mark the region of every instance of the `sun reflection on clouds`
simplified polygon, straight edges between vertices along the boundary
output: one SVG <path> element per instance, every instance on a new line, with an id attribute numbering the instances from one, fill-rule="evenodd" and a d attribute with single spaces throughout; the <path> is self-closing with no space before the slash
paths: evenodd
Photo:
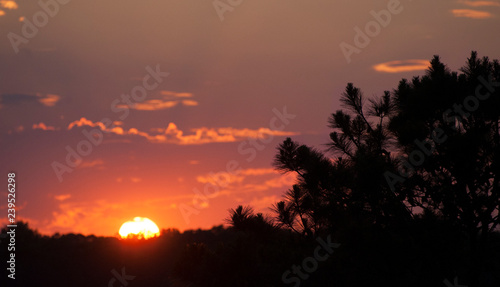
<path id="1" fill-rule="evenodd" d="M 188 106 L 197 106 L 198 102 L 194 100 L 185 98 L 192 98 L 194 94 L 186 92 L 178 92 L 163 90 L 160 91 L 160 95 L 149 99 L 142 102 L 137 102 L 131 105 L 121 104 L 123 105 L 117 105 L 117 108 L 127 109 L 131 109 L 145 111 L 154 111 L 167 109 L 172 108 L 179 105 Z"/>
<path id="2" fill-rule="evenodd" d="M 39 129 L 47 131 L 55 131 L 56 129 L 56 128 L 52 126 L 48 126 L 42 122 L 41 122 L 37 124 L 33 124 L 32 129 L 35 129 L 33 130 Z"/>
<path id="3" fill-rule="evenodd" d="M 183 100 L 182 103 L 183 105 L 188 106 L 197 106 L 198 104 L 198 102 L 193 100 Z"/>
<path id="4" fill-rule="evenodd" d="M 470 9 L 453 9 L 451 12 L 455 17 L 459 17 L 475 19 L 487 19 L 492 17 L 492 15 L 490 12 L 474 10 Z"/>
<path id="5" fill-rule="evenodd" d="M 493 6 L 500 7 L 500 2 L 490 1 L 477 1 L 463 0 L 458 2 L 466 5 L 467 6 L 474 7 Z"/>
<path id="6" fill-rule="evenodd" d="M 202 127 L 190 129 L 192 133 L 187 135 L 172 122 L 168 124 L 167 128 L 163 129 L 149 129 L 159 134 L 151 134 L 147 132 L 141 131 L 136 128 L 125 129 L 121 127 L 106 127 L 104 123 L 98 121 L 94 122 L 83 117 L 80 120 L 74 121 L 69 124 L 67 129 L 70 130 L 77 127 L 81 127 L 85 126 L 96 127 L 103 131 L 119 135 L 133 135 L 146 138 L 149 142 L 156 143 L 162 143 L 184 145 L 193 145 L 213 143 L 222 143 L 243 141 L 249 138 L 258 139 L 267 138 L 273 136 L 290 136 L 300 134 L 296 132 L 292 132 L 273 130 L 266 128 L 251 129 L 247 128 L 239 129 L 230 127 L 214 128 Z"/>
<path id="7" fill-rule="evenodd" d="M 163 90 L 159 93 L 164 96 L 165 96 L 165 98 L 173 97 L 176 98 L 188 98 L 193 97 L 193 95 L 192 93 L 184 92 L 178 92 Z"/>
<path id="8" fill-rule="evenodd" d="M 18 5 L 15 1 L 7 0 L 0 0 L 0 7 L 7 9 L 13 10 L 14 9 L 18 9 Z"/>
<path id="9" fill-rule="evenodd" d="M 58 195 L 54 196 L 55 199 L 59 201 L 63 201 L 67 199 L 71 198 L 71 194 L 60 194 L 62 195 Z"/>
<path id="10" fill-rule="evenodd" d="M 48 94 L 44 97 L 40 96 L 39 102 L 48 107 L 52 107 L 53 106 L 60 100 L 60 96 L 52 94 Z"/>
<path id="11" fill-rule="evenodd" d="M 428 60 L 412 59 L 408 60 L 399 60 L 381 63 L 373 66 L 373 69 L 378 72 L 391 73 L 397 73 L 426 70 L 429 67 L 430 63 Z"/>
<path id="12" fill-rule="evenodd" d="M 102 169 L 103 164 L 104 166 L 104 161 L 101 159 L 96 159 L 98 160 L 88 161 L 84 161 L 77 167 L 80 168 L 92 168 L 97 167 L 98 169 Z"/>

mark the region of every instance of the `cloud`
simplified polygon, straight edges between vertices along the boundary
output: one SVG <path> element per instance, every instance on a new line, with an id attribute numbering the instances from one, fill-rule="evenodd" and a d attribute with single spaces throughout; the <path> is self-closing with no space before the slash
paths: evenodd
<path id="1" fill-rule="evenodd" d="M 126 206 L 122 204 L 110 203 L 103 200 L 97 200 L 93 202 L 63 202 L 59 204 L 59 210 L 52 212 L 53 219 L 48 222 L 41 231 L 47 233 L 76 231 L 83 234 L 90 234 L 97 225 L 101 225 L 106 223 L 101 219 L 106 218 L 111 221 L 117 218 L 116 211 L 123 210 Z"/>
<path id="2" fill-rule="evenodd" d="M 492 17 L 492 15 L 490 12 L 474 10 L 470 9 L 453 9 L 451 11 L 455 17 L 459 17 L 475 19 L 487 19 Z"/>
<path id="3" fill-rule="evenodd" d="M 262 211 L 267 210 L 274 204 L 280 200 L 276 195 L 272 195 L 270 196 L 266 196 L 259 198 L 255 198 L 248 204 L 251 206 L 257 211 L 262 210 Z"/>
<path id="4" fill-rule="evenodd" d="M 35 129 L 39 129 L 47 131 L 55 131 L 56 129 L 56 128 L 52 126 L 48 126 L 46 125 L 42 122 L 41 122 L 37 124 L 33 124 L 32 129 L 37 130 Z"/>
<path id="5" fill-rule="evenodd" d="M 274 188 L 289 187 L 293 185 L 296 181 L 297 176 L 295 174 L 291 173 L 287 173 L 275 178 L 268 180 L 264 182 L 264 186 L 265 186 L 269 188 Z"/>
<path id="6" fill-rule="evenodd" d="M 273 168 L 249 168 L 247 169 L 242 169 L 232 173 L 226 172 L 219 172 L 213 175 L 213 173 L 196 177 L 196 180 L 201 183 L 209 183 L 213 185 L 217 185 L 223 187 L 227 187 L 233 184 L 241 184 L 250 177 L 254 178 L 260 176 L 265 176 L 274 175 L 271 178 L 259 183 L 246 183 L 242 185 L 246 189 L 257 190 L 261 191 L 273 188 L 292 185 L 295 181 L 296 177 L 294 174 L 287 174 L 283 175 Z"/>
<path id="7" fill-rule="evenodd" d="M 296 174 L 290 173 L 285 174 L 281 174 L 275 175 L 269 179 L 262 181 L 255 179 L 244 179 L 237 183 L 239 184 L 230 185 L 220 192 L 216 196 L 227 195 L 246 194 L 247 193 L 254 194 L 260 192 L 268 193 L 272 189 L 278 189 L 288 188 L 295 184 L 297 179 Z M 253 181 L 247 183 L 246 181 Z"/>
<path id="8" fill-rule="evenodd" d="M 46 107 L 52 107 L 60 100 L 60 96 L 53 94 L 45 94 L 38 93 L 34 94 L 4 94 L 0 95 L 0 102 L 2 105 L 6 105 L 13 106 L 11 105 L 33 104 L 40 104 Z"/>
<path id="9" fill-rule="evenodd" d="M 270 179 L 264 181 L 260 183 L 252 183 L 244 185 L 240 188 L 241 192 L 249 192 L 266 191 L 275 188 L 279 188 L 290 187 L 297 182 L 296 181 L 297 176 L 291 172 L 286 174 L 281 174 Z"/>
<path id="10" fill-rule="evenodd" d="M 55 199 L 59 201 L 63 201 L 72 197 L 71 196 L 70 194 L 61 194 L 63 195 L 58 195 L 54 196 Z"/>
<path id="11" fill-rule="evenodd" d="M 7 132 L 7 134 L 11 135 L 12 134 L 15 132 L 17 133 L 21 133 L 25 130 L 24 126 L 20 125 L 16 127 L 15 126 L 14 130 L 9 129 Z"/>
<path id="12" fill-rule="evenodd" d="M 429 67 L 430 64 L 428 60 L 412 59 L 410 60 L 399 60 L 382 63 L 373 66 L 374 70 L 378 72 L 393 73 L 398 73 L 414 71 L 425 70 Z"/>
<path id="13" fill-rule="evenodd" d="M 241 174 L 248 175 L 261 175 L 272 174 L 276 174 L 280 173 L 275 169 L 273 168 L 249 168 L 241 171 Z"/>
<path id="14" fill-rule="evenodd" d="M 6 13 L 2 10 L 0 10 L 0 16 L 6 15 L 4 14 Z"/>
<path id="15" fill-rule="evenodd" d="M 60 96 L 52 94 L 47 94 L 46 96 L 40 99 L 39 98 L 39 102 L 48 107 L 52 107 L 53 106 L 60 100 Z"/>
<path id="16" fill-rule="evenodd" d="M 131 105 L 124 105 L 124 104 L 116 106 L 119 108 L 128 108 L 138 110 L 147 111 L 151 111 L 162 110 L 172 108 L 178 105 L 179 103 L 184 106 L 197 106 L 198 102 L 194 100 L 190 100 L 184 99 L 193 97 L 193 93 L 181 93 L 170 91 L 162 90 L 164 91 L 160 91 L 160 98 L 152 98 L 140 103 L 135 103 Z"/>
<path id="17" fill-rule="evenodd" d="M 212 189 L 218 191 L 206 196 L 211 199 L 223 196 L 228 196 L 234 200 L 240 202 L 245 201 L 241 195 L 245 194 L 253 196 L 254 200 L 251 205 L 258 209 L 269 208 L 271 204 L 278 201 L 276 196 L 269 196 L 270 193 L 283 188 L 289 188 L 297 181 L 297 175 L 293 173 L 282 174 L 272 168 L 249 168 L 247 169 L 241 169 L 236 172 L 222 172 L 205 174 L 196 177 L 197 181 L 205 185 L 210 184 L 217 187 Z M 203 205 L 201 201 L 196 204 L 201 208 L 206 208 L 210 206 Z M 260 199 L 254 199 L 259 195 L 267 195 Z"/>
<path id="18" fill-rule="evenodd" d="M 204 127 L 192 129 L 193 134 L 185 135 L 183 131 L 178 129 L 174 123 L 169 123 L 168 127 L 165 130 L 163 135 L 159 135 L 151 140 L 154 142 L 174 142 L 178 144 L 185 145 L 230 142 L 242 141 L 249 138 L 258 139 L 262 139 L 271 136 L 288 136 L 297 135 L 298 133 L 293 132 L 277 131 L 266 128 L 261 128 L 252 130 L 247 128 L 243 129 L 238 129 L 229 127 L 219 128 L 210 128 Z"/>
<path id="19" fill-rule="evenodd" d="M 130 178 L 131 182 L 136 183 L 138 183 L 142 181 L 142 179 L 140 178 L 134 177 L 132 177 Z"/>
<path id="20" fill-rule="evenodd" d="M 296 132 L 276 131 L 268 128 L 250 129 L 246 128 L 242 129 L 238 129 L 229 127 L 219 128 L 210 128 L 204 127 L 191 129 L 191 134 L 184 135 L 184 131 L 179 129 L 174 123 L 169 123 L 166 129 L 152 129 L 152 133 L 144 132 L 135 128 L 131 128 L 127 130 L 121 127 L 116 127 L 108 128 L 101 122 L 93 122 L 83 117 L 79 120 L 70 123 L 67 129 L 70 130 L 76 127 L 90 126 L 91 127 L 97 127 L 103 131 L 120 135 L 133 135 L 143 137 L 153 143 L 163 143 L 183 145 L 193 145 L 213 143 L 222 143 L 243 141 L 249 139 L 265 139 L 273 136 L 290 136 L 300 134 Z"/>
<path id="21" fill-rule="evenodd" d="M 138 213 L 146 209 L 150 210 L 157 209 L 165 210 L 165 206 L 172 210 L 175 201 L 186 198 L 192 198 L 192 195 L 172 196 L 160 198 L 150 198 L 142 200 L 127 201 L 117 202 L 115 198 L 111 201 L 100 199 L 89 201 L 74 201 L 66 200 L 58 203 L 58 208 L 52 212 L 52 218 L 41 221 L 37 226 L 42 234 L 46 234 L 76 232 L 86 235 L 98 233 L 100 235 L 111 236 L 116 235 L 120 226 L 124 221 L 124 218 L 128 218 L 130 214 L 137 211 Z"/>
<path id="22" fill-rule="evenodd" d="M 198 102 L 193 100 L 182 100 L 182 104 L 186 106 L 197 106 L 198 104 Z"/>
<path id="23" fill-rule="evenodd" d="M 104 161 L 101 159 L 96 159 L 98 160 L 88 161 L 84 161 L 77 167 L 80 168 L 88 168 L 99 167 L 103 165 L 104 165 Z"/>
<path id="24" fill-rule="evenodd" d="M 188 98 L 193 97 L 193 95 L 192 93 L 182 92 L 182 93 L 171 91 L 164 90 L 160 91 L 160 94 L 164 96 L 164 98 Z"/>
<path id="25" fill-rule="evenodd" d="M 477 7 L 492 6 L 500 7 L 500 3 L 499 2 L 491 1 L 475 1 L 464 0 L 458 2 L 461 3 L 467 6 L 473 7 Z"/>
<path id="26" fill-rule="evenodd" d="M 18 9 L 18 5 L 15 1 L 7 0 L 0 0 L 0 7 L 7 9 L 13 10 L 14 9 Z"/>
<path id="27" fill-rule="evenodd" d="M 197 175 L 196 180 L 201 183 L 208 183 L 214 185 L 225 187 L 233 183 L 240 183 L 246 178 L 243 176 L 239 176 L 238 173 L 219 172 L 216 178 L 215 177 L 211 175 L 206 175 L 198 176 Z"/>
<path id="28" fill-rule="evenodd" d="M 106 131 L 111 131 L 110 129 L 106 129 L 106 127 L 104 123 L 98 121 L 96 122 L 92 122 L 92 121 L 87 119 L 84 117 L 83 117 L 79 119 L 81 120 L 74 121 L 69 124 L 67 128 L 69 130 L 70 130 L 75 127 L 81 127 L 86 126 L 95 127 L 99 127 L 101 130 Z"/>
<path id="29" fill-rule="evenodd" d="M 152 100 L 148 100 L 141 103 L 135 103 L 131 106 L 125 105 L 119 105 L 116 107 L 120 108 L 124 108 L 128 107 L 128 108 L 137 110 L 150 111 L 161 110 L 171 108 L 177 105 L 179 101 L 165 101 L 157 99 L 150 99 Z"/>

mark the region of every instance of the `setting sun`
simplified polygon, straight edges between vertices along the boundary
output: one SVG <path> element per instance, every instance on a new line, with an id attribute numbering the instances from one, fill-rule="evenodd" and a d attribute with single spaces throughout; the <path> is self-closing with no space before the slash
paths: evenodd
<path id="1" fill-rule="evenodd" d="M 141 217 L 135 217 L 133 221 L 128 221 L 123 223 L 119 231 L 119 235 L 123 238 L 134 237 L 142 238 L 146 239 L 158 236 L 160 234 L 158 226 L 151 220 L 147 218 Z"/>

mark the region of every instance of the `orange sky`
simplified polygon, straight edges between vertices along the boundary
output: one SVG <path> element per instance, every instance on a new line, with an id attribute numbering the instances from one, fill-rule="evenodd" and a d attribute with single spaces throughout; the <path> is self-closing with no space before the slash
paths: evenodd
<path id="1" fill-rule="evenodd" d="M 231 6 L 235 1 L 159 1 L 75 1 L 61 0 L 13 1 L 2 1 L 0 5 L 0 96 L 0 177 L 10 171 L 17 172 L 17 215 L 45 234 L 73 232 L 86 234 L 115 235 L 122 223 L 137 216 L 151 218 L 161 228 L 206 228 L 223 223 L 227 210 L 240 204 L 251 205 L 259 212 L 270 213 L 269 207 L 294 183 L 294 175 L 281 175 L 273 170 L 271 164 L 277 145 L 289 136 L 303 143 L 324 149 L 328 139 L 327 117 L 340 107 L 338 98 L 348 82 L 353 82 L 369 97 L 395 88 L 400 78 L 423 74 L 428 60 L 437 53 L 454 71 L 462 66 L 472 49 L 491 58 L 498 58 L 500 1 L 423 1 L 279 0 L 275 1 L 253 0 Z M 0 209 L 6 214 L 7 192 L 1 190 Z"/>

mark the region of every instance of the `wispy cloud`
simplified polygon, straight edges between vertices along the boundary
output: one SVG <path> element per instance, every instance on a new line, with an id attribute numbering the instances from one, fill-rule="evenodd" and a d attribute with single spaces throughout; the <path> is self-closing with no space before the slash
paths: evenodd
<path id="1" fill-rule="evenodd" d="M 66 232 L 70 230 L 78 230 L 79 233 L 86 234 L 91 233 L 92 228 L 96 228 L 96 223 L 101 222 L 103 218 L 113 219 L 113 213 L 126 206 L 122 204 L 111 203 L 101 200 L 97 200 L 93 202 L 61 202 L 57 211 L 52 212 L 53 217 L 51 221 L 46 224 L 42 231 L 49 233 L 58 232 Z"/>
<path id="2" fill-rule="evenodd" d="M 125 202 L 109 201 L 104 199 L 100 199 L 89 201 L 72 201 L 68 198 L 58 203 L 58 208 L 52 212 L 52 218 L 44 221 L 36 225 L 44 227 L 38 229 L 44 234 L 52 234 L 56 232 L 62 233 L 73 232 L 77 232 L 86 235 L 91 234 L 95 234 L 96 230 L 100 230 L 105 235 L 117 235 L 120 224 L 124 222 L 124 216 L 129 216 L 134 210 L 155 209 L 161 206 L 161 210 L 170 209 L 175 209 L 175 201 L 189 197 L 192 195 L 185 195 L 181 196 L 172 196 L 161 198 L 153 198 L 137 201 Z"/>
<path id="3" fill-rule="evenodd" d="M 186 106 L 197 106 L 198 104 L 198 102 L 194 100 L 182 100 L 182 104 Z"/>
<path id="4" fill-rule="evenodd" d="M 182 92 L 177 92 L 171 91 L 164 90 L 160 91 L 160 94 L 167 97 L 178 98 L 188 98 L 193 97 L 193 95 L 192 93 Z"/>
<path id="5" fill-rule="evenodd" d="M 59 201 L 63 201 L 72 197 L 71 196 L 70 194 L 60 194 L 62 195 L 58 195 L 54 196 L 55 199 Z"/>
<path id="6" fill-rule="evenodd" d="M 131 177 L 130 180 L 130 181 L 134 183 L 138 183 L 142 181 L 142 179 L 140 178 L 135 177 Z"/>
<path id="7" fill-rule="evenodd" d="M 96 159 L 98 160 L 88 161 L 84 161 L 77 167 L 80 168 L 87 168 L 102 167 L 104 165 L 104 161 L 101 159 Z"/>
<path id="8" fill-rule="evenodd" d="M 53 106 L 60 100 L 60 96 L 52 94 L 48 94 L 38 100 L 40 101 L 39 102 L 48 107 L 52 107 Z"/>
<path id="9" fill-rule="evenodd" d="M 257 211 L 261 210 L 262 211 L 270 210 L 268 209 L 274 204 L 280 200 L 277 195 L 272 195 L 270 196 L 266 196 L 258 198 L 254 198 L 249 204 L 251 206 Z"/>
<path id="10" fill-rule="evenodd" d="M 106 130 L 106 126 L 101 122 L 98 121 L 94 123 L 93 121 L 89 120 L 84 117 L 83 117 L 79 119 L 79 120 L 71 122 L 68 126 L 67 129 L 70 130 L 74 127 L 90 126 L 91 127 L 98 127 L 102 130 Z"/>
<path id="11" fill-rule="evenodd" d="M 15 1 L 7 0 L 0 0 L 0 7 L 7 9 L 13 10 L 14 9 L 18 9 L 18 5 Z"/>
<path id="12" fill-rule="evenodd" d="M 492 6 L 500 7 L 500 2 L 492 1 L 474 1 L 466 0 L 462 0 L 458 2 L 461 3 L 467 6 L 473 7 L 477 7 Z"/>
<path id="13" fill-rule="evenodd" d="M 231 189 L 231 185 L 236 184 L 239 186 L 234 190 L 242 191 L 246 190 L 263 191 L 273 188 L 279 188 L 285 186 L 290 186 L 296 181 L 296 175 L 292 174 L 281 174 L 273 168 L 249 168 L 247 169 L 242 169 L 234 173 L 224 172 L 219 172 L 215 175 L 211 174 L 201 175 L 196 177 L 196 180 L 201 183 L 209 183 L 215 185 L 217 185 Z M 263 181 L 258 179 L 256 183 L 250 183 L 246 180 L 249 178 L 256 178 L 260 176 L 266 176 Z"/>
<path id="14" fill-rule="evenodd" d="M 158 135 L 151 140 L 154 142 L 173 142 L 184 145 L 197 144 L 203 144 L 219 142 L 236 142 L 245 140 L 249 138 L 258 139 L 266 138 L 270 136 L 289 136 L 296 135 L 299 133 L 293 132 L 279 131 L 271 130 L 268 128 L 250 129 L 246 128 L 242 129 L 238 129 L 229 127 L 219 128 L 210 128 L 204 127 L 191 129 L 192 133 L 193 134 L 185 135 L 183 131 L 178 129 L 174 123 L 170 123 L 166 129 L 163 135 Z"/>
<path id="15" fill-rule="evenodd" d="M 194 106 L 199 105 L 197 101 L 185 98 L 189 98 L 193 97 L 193 93 L 182 92 L 178 92 L 162 90 L 159 97 L 153 98 L 139 103 L 135 103 L 129 106 L 127 105 L 119 105 L 116 107 L 123 108 L 129 107 L 128 108 L 137 110 L 146 111 L 154 111 L 167 109 L 172 108 L 178 105 L 189 106 Z"/>
<path id="16" fill-rule="evenodd" d="M 273 177 L 262 182 L 254 183 L 249 183 L 245 184 L 241 187 L 238 188 L 237 193 L 241 192 L 243 193 L 252 192 L 256 192 L 260 191 L 261 192 L 276 188 L 283 188 L 290 187 L 297 182 L 296 181 L 297 176 L 292 173 L 280 174 Z"/>
<path id="17" fill-rule="evenodd" d="M 456 17 L 461 17 L 475 19 L 487 19 L 493 17 L 491 13 L 490 12 L 474 10 L 470 9 L 455 9 L 451 10 L 452 14 Z"/>
<path id="18" fill-rule="evenodd" d="M 47 94 L 37 93 L 35 94 L 4 94 L 0 95 L 0 107 L 9 105 L 9 106 L 25 104 L 30 104 L 28 103 L 36 104 L 40 104 L 46 107 L 53 107 L 60 99 L 60 95 L 51 94 Z"/>
<path id="19" fill-rule="evenodd" d="M 37 124 L 33 124 L 32 129 L 37 130 L 35 129 L 40 129 L 46 131 L 55 131 L 56 129 L 55 127 L 51 126 L 47 126 L 45 123 L 41 122 Z"/>
<path id="20" fill-rule="evenodd" d="M 373 66 L 373 69 L 378 72 L 391 73 L 398 73 L 425 70 L 428 68 L 430 64 L 428 60 L 411 59 L 409 60 L 399 60 L 382 63 Z"/>
<path id="21" fill-rule="evenodd" d="M 153 111 L 166 109 L 174 107 L 180 102 L 178 101 L 173 101 L 167 100 L 167 101 L 159 99 L 150 99 L 152 100 L 148 100 L 141 103 L 135 103 L 131 106 L 123 105 L 119 105 L 116 107 L 123 108 L 128 107 L 131 109 L 146 111 Z"/>

